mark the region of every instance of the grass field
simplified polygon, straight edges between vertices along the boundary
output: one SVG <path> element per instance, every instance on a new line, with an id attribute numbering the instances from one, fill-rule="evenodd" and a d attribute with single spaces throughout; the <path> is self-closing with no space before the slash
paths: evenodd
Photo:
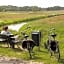
<path id="1" fill-rule="evenodd" d="M 25 29 L 24 28 L 26 28 L 28 25 L 31 26 L 31 30 L 30 28 L 27 32 L 28 35 L 31 31 L 35 30 L 38 31 L 38 30 L 42 32 L 41 46 L 41 52 L 35 51 L 34 51 L 36 55 L 37 58 L 34 60 L 38 60 L 39 62 L 39 60 L 45 62 L 45 64 L 64 64 L 63 60 L 64 62 L 63 58 L 64 60 L 64 15 L 60 15 L 62 16 L 58 16 L 50 18 L 43 19 L 37 20 L 33 22 L 31 22 L 23 27 L 23 28 L 21 28 L 20 31 Z M 49 52 L 45 49 L 44 48 L 43 44 L 44 44 L 45 41 L 46 43 L 48 36 L 48 32 L 50 28 L 55 28 L 56 29 L 57 37 L 56 38 L 59 42 L 60 51 L 61 57 L 60 62 L 57 62 L 56 58 L 54 57 L 50 58 L 50 53 L 47 53 Z"/>
<path id="2" fill-rule="evenodd" d="M 40 18 L 47 17 L 48 15 L 52 15 L 63 14 L 63 11 L 56 11 L 58 12 L 54 11 L 53 12 L 51 11 L 45 11 L 41 12 L 0 12 L 0 26 L 3 26 L 4 25 L 17 23 L 31 21 L 37 19 L 42 19 Z"/>
<path id="3" fill-rule="evenodd" d="M 35 54 L 33 59 L 31 60 L 37 61 L 41 61 L 45 63 L 43 64 L 64 64 L 64 15 L 58 15 L 60 16 L 48 17 L 47 17 L 43 19 L 42 18 L 37 20 L 33 20 L 33 22 L 29 22 L 28 24 L 23 26 L 19 31 L 18 33 L 20 34 L 20 32 L 24 30 L 27 26 L 28 26 L 32 27 L 27 31 L 27 35 L 28 33 L 30 36 L 31 32 L 31 31 L 36 30 L 37 32 L 37 30 L 41 31 L 42 35 L 41 42 L 40 50 L 42 51 L 40 51 L 39 52 L 37 47 L 34 48 L 34 52 Z M 54 56 L 52 57 L 50 57 L 50 53 L 45 49 L 43 44 L 44 44 L 45 41 L 46 43 L 48 36 L 48 32 L 50 28 L 54 28 L 57 30 L 55 30 L 57 34 L 56 40 L 57 39 L 59 41 L 59 45 L 60 49 L 61 57 L 60 61 L 58 62 Z M 50 11 L 48 12 L 35 12 L 37 13 L 33 12 L 27 13 L 26 12 L 22 13 L 17 13 L 19 12 L 15 13 L 17 14 L 8 12 L 4 13 L 0 13 L 0 18 L 2 21 L 1 22 L 9 19 L 14 21 L 17 20 L 21 20 L 25 18 L 26 18 L 30 17 L 28 18 L 35 17 L 40 15 L 44 15 L 48 16 L 46 15 L 59 14 L 64 14 L 64 12 L 62 11 L 53 11 L 55 12 Z M 4 55 L 7 56 L 20 58 L 25 60 L 29 60 L 29 56 L 28 52 L 20 50 L 21 49 L 13 49 L 15 50 L 8 48 L 0 47 L 0 55 Z"/>

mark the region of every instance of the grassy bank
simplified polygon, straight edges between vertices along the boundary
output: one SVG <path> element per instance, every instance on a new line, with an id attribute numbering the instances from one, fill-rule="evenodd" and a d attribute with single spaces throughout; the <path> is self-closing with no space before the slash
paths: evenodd
<path id="1" fill-rule="evenodd" d="M 62 10 L 59 14 L 58 10 L 57 13 L 55 11 L 51 12 L 52 11 L 48 12 L 22 12 L 24 13 L 20 12 L 21 13 L 17 12 L 18 13 L 10 12 L 0 12 L 0 26 L 6 25 L 19 23 L 24 22 L 28 22 L 29 21 L 30 22 L 31 21 L 40 19 L 45 18 L 56 16 L 63 15 Z"/>
<path id="2" fill-rule="evenodd" d="M 22 27 L 19 31 L 18 33 L 21 37 L 23 35 L 20 34 L 22 30 L 23 32 L 27 26 L 28 26 L 32 27 L 28 29 L 27 32 L 28 35 L 31 35 L 31 32 L 35 30 L 38 31 L 38 30 L 41 31 L 42 35 L 41 42 L 40 50 L 42 51 L 38 51 L 38 49 L 36 46 L 34 49 L 34 54 L 35 54 L 33 59 L 32 60 L 40 62 L 39 61 L 45 62 L 43 63 L 46 64 L 64 64 L 64 17 L 63 13 L 61 14 L 62 13 L 58 14 L 54 14 L 57 12 L 54 13 L 50 12 L 49 11 L 47 15 L 47 11 L 46 14 L 42 16 L 43 13 L 37 13 L 39 14 L 35 13 L 31 13 L 29 15 L 30 20 L 29 18 L 29 21 L 33 20 L 32 21 L 34 22 L 30 22 Z M 59 42 L 61 57 L 61 58 L 59 62 L 56 60 L 56 56 L 55 58 L 54 56 L 50 58 L 50 54 L 44 47 L 43 43 L 47 41 L 48 36 L 48 32 L 50 28 L 54 28 L 53 27 L 56 29 L 57 37 L 56 38 Z M 11 57 L 15 57 L 20 58 L 25 60 L 29 60 L 29 56 L 28 51 L 26 52 L 27 51 L 23 51 L 19 49 L 14 49 L 14 50 L 10 48 L 8 48 L 0 47 L 0 55 L 3 55 Z M 23 15 L 27 17 L 27 12 L 26 14 L 25 12 L 26 15 Z M 23 19 L 25 18 L 22 18 L 25 22 L 26 20 Z M 14 14 L 17 16 L 20 16 L 16 14 Z M 34 16 L 32 16 L 32 14 L 34 14 Z M 12 17 L 14 15 L 13 13 Z M 16 21 L 18 20 L 13 20 Z M 31 14 L 31 18 L 30 17 Z M 21 19 L 21 17 L 19 18 Z M 11 19 L 12 21 L 12 18 Z M 45 19 L 42 19 L 43 18 Z"/>
<path id="3" fill-rule="evenodd" d="M 34 60 L 40 61 L 44 61 L 45 63 L 46 64 L 63 64 L 64 62 L 63 63 L 64 59 L 63 61 L 64 57 L 64 15 L 60 15 L 62 16 L 58 16 L 49 18 L 42 19 L 32 22 L 31 22 L 23 27 L 24 28 L 21 28 L 19 32 L 23 31 L 27 26 L 31 26 L 31 27 L 28 31 L 27 29 L 27 34 L 31 35 L 30 34 L 32 33 L 30 32 L 34 30 L 39 31 L 37 30 L 41 31 L 42 35 L 41 42 L 41 47 L 40 45 L 41 49 L 41 52 L 37 51 L 35 47 L 35 52 L 34 50 L 36 58 Z M 56 39 L 60 42 L 59 43 L 60 48 L 61 58 L 59 62 L 58 63 L 55 57 L 51 57 L 50 59 L 50 53 L 45 49 L 43 45 L 45 41 L 46 43 L 48 36 L 48 32 L 50 28 L 54 28 L 57 30 L 55 30 L 57 35 Z"/>

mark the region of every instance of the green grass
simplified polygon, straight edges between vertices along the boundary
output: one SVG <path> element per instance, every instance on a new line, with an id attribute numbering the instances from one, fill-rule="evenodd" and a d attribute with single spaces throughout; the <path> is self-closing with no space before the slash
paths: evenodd
<path id="1" fill-rule="evenodd" d="M 39 19 L 44 18 L 55 16 L 63 14 L 63 11 L 56 11 L 58 12 L 54 11 L 53 12 L 51 11 L 46 12 L 42 11 L 44 12 L 0 12 L 0 26 L 11 24 L 13 24 L 22 22 L 26 22 L 35 20 Z"/>
<path id="2" fill-rule="evenodd" d="M 27 26 L 31 26 L 31 29 L 28 29 L 27 32 L 28 35 L 32 33 L 30 32 L 34 30 L 39 31 L 37 30 L 41 31 L 42 35 L 41 42 L 41 47 L 40 45 L 41 49 L 41 52 L 40 52 L 36 50 L 34 50 L 36 57 L 34 60 L 38 61 L 42 61 L 46 63 L 44 64 L 64 64 L 64 15 L 60 15 L 62 16 L 59 16 L 48 18 L 37 20 L 34 21 L 27 24 L 28 25 L 23 26 L 23 28 L 21 28 L 19 32 L 23 31 Z M 45 49 L 43 44 L 44 44 L 45 41 L 46 43 L 48 36 L 48 32 L 50 28 L 54 28 L 53 27 L 56 29 L 57 30 L 55 30 L 57 35 L 56 39 L 59 41 L 59 45 L 60 49 L 61 57 L 60 61 L 58 62 L 54 56 L 51 58 L 50 57 L 50 53 Z"/>
<path id="3" fill-rule="evenodd" d="M 26 60 L 27 58 L 28 60 L 29 54 L 28 56 L 28 52 L 23 51 L 19 49 L 13 49 L 4 47 L 0 47 L 0 55 L 5 56 L 13 57 L 20 58 L 21 60 L 21 58 Z"/>
<path id="4" fill-rule="evenodd" d="M 34 57 L 32 60 L 34 60 L 34 61 L 41 61 L 44 62 L 44 64 L 64 64 L 64 15 L 61 15 L 59 16 L 58 15 L 53 17 L 49 17 L 49 16 L 43 19 L 41 18 L 37 20 L 37 19 L 32 21 L 33 21 L 28 23 L 28 24 L 25 25 L 19 30 L 18 34 L 22 36 L 20 33 L 21 33 L 21 31 L 24 31 L 27 26 L 30 26 L 31 28 L 27 30 L 27 34 L 31 36 L 31 33 L 32 31 L 38 31 L 38 30 L 41 31 L 42 34 L 42 38 L 41 38 L 41 46 L 40 46 L 40 51 L 39 52 L 37 47 L 34 48 L 34 54 L 35 54 Z M 43 46 L 44 42 L 46 42 L 48 37 L 48 32 L 50 28 L 53 28 L 54 27 L 56 29 L 57 37 L 56 38 L 59 41 L 59 46 L 60 46 L 60 53 L 61 53 L 61 58 L 59 62 L 56 59 L 54 56 L 50 58 L 50 53 L 44 48 L 44 45 Z M 0 47 L 0 55 L 10 56 L 9 57 L 16 57 L 16 58 L 20 58 L 25 60 L 29 60 L 29 55 L 28 52 L 25 51 L 23 51 L 19 49 L 15 49 L 14 50 L 10 48 L 4 48 L 4 47 Z M 58 14 L 59 13 L 59 11 L 57 12 L 56 11 L 52 12 L 51 10 L 50 12 L 44 12 L 43 14 L 42 12 L 32 13 L 29 14 L 29 17 L 31 17 L 30 19 L 32 19 L 33 18 L 32 15 L 34 15 L 34 19 L 37 16 L 44 14 L 45 15 L 47 16 L 47 15 Z M 8 14 L 13 16 L 14 15 L 17 16 L 17 14 L 13 14 L 13 15 L 8 13 Z M 24 15 L 26 16 L 27 19 L 27 15 L 28 13 L 24 13 Z M 7 13 L 3 13 L 5 16 Z M 9 19 L 13 20 L 12 18 Z M 20 16 L 19 14 L 18 16 Z M 16 16 L 15 18 L 17 18 Z M 21 14 L 22 15 L 22 13 Z M 62 14 L 64 14 L 62 13 Z M 24 18 L 22 17 L 24 19 Z M 15 21 L 15 19 L 14 20 Z M 26 14 L 26 15 L 25 14 Z M 31 16 L 30 15 L 31 15 Z M 19 17 L 18 17 L 19 18 Z M 38 18 L 38 17 L 37 18 Z M 8 19 L 7 19 L 8 20 Z M 9 22 L 9 21 L 8 21 Z M 13 32 L 14 33 L 14 32 Z"/>

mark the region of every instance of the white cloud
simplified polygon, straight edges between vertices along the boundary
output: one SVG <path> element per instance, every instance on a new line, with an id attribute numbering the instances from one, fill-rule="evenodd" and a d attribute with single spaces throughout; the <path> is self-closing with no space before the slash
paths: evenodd
<path id="1" fill-rule="evenodd" d="M 60 6 L 64 6 L 64 0 L 0 0 L 0 5 L 9 5 L 22 6 L 35 6 L 44 7 L 57 6 L 55 5 Z"/>

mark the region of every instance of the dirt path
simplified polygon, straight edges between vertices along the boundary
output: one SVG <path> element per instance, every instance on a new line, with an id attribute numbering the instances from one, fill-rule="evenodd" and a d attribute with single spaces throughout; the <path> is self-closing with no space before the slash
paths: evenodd
<path id="1" fill-rule="evenodd" d="M 41 62 L 35 62 L 31 60 L 30 61 L 26 61 L 19 59 L 13 58 L 2 56 L 0 54 L 0 64 L 45 64 Z"/>

